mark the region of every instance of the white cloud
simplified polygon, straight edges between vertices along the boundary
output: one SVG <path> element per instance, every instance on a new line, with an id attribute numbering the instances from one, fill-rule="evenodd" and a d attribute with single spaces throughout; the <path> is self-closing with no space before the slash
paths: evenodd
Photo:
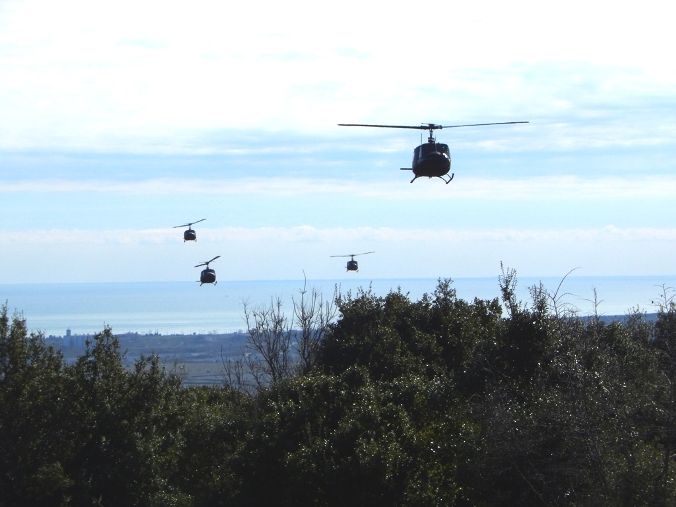
<path id="1" fill-rule="evenodd" d="M 107 2 L 23 0 L 3 3 L 0 15 L 0 144 L 3 149 L 59 148 L 130 152 L 163 152 L 215 150 L 214 140 L 203 131 L 233 128 L 254 132 L 282 129 L 293 132 L 333 132 L 337 121 L 426 122 L 554 118 L 611 104 L 620 116 L 623 109 L 645 97 L 673 99 L 676 75 L 669 51 L 671 26 L 660 2 L 643 3 L 640 9 L 623 9 L 614 4 L 579 2 L 545 5 L 534 2 L 492 2 L 468 5 L 436 1 L 423 10 L 434 13 L 444 33 L 430 35 L 428 23 L 411 23 L 412 6 L 375 1 L 320 5 L 303 0 L 258 4 L 207 1 L 185 4 L 144 0 Z M 647 128 L 634 133 L 631 126 L 582 128 L 579 121 L 560 135 L 549 135 L 547 146 L 589 142 L 591 146 L 643 142 L 654 137 L 664 119 L 652 119 Z"/>
<path id="2" fill-rule="evenodd" d="M 573 176 L 543 177 L 525 179 L 496 179 L 460 177 L 448 187 L 435 180 L 430 182 L 424 179 L 411 186 L 399 180 L 378 183 L 347 180 L 296 178 L 252 178 L 211 180 L 189 179 L 160 179 L 128 182 L 100 180 L 77 181 L 63 180 L 38 180 L 0 181 L 0 193 L 116 193 L 130 195 L 167 195 L 178 194 L 277 196 L 340 195 L 390 199 L 490 199 L 511 200 L 534 199 L 582 199 L 667 197 L 676 195 L 676 177 L 668 175 L 627 178 L 614 177 L 600 178 L 584 178 Z"/>
<path id="3" fill-rule="evenodd" d="M 200 228 L 199 233 L 200 240 L 218 244 L 250 242 L 352 244 L 362 242 L 393 243 L 406 242 L 431 243 L 492 242 L 509 242 L 594 241 L 605 242 L 676 241 L 676 229 L 640 228 L 621 228 L 610 226 L 598 229 L 527 230 L 521 229 L 467 230 L 439 229 L 403 229 L 365 227 L 349 228 L 319 228 L 308 226 L 288 227 L 273 227 L 247 228 L 242 227 Z M 51 229 L 52 230 L 0 231 L 0 244 L 34 244 L 38 245 L 59 244 L 117 244 L 124 245 L 147 244 L 156 245 L 181 242 L 181 233 L 173 229 L 115 230 L 104 231 Z"/>

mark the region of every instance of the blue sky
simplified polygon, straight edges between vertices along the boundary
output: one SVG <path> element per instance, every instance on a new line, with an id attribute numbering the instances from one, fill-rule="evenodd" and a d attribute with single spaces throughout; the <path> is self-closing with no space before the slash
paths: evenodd
<path id="1" fill-rule="evenodd" d="M 219 280 L 276 279 L 329 279 L 344 275 L 344 262 L 329 255 L 376 250 L 360 263 L 360 277 L 373 278 L 496 276 L 501 260 L 525 276 L 561 276 L 577 266 L 579 275 L 675 275 L 676 235 L 672 211 L 676 186 L 676 78 L 668 3 L 650 1 L 628 9 L 609 2 L 572 2 L 545 5 L 540 2 L 427 3 L 341 2 L 340 6 L 293 0 L 281 3 L 115 1 L 105 4 L 81 1 L 0 0 L 0 283 L 196 280 L 195 264 L 219 254 Z M 336 123 L 457 124 L 524 120 L 531 124 L 442 130 L 436 138 L 450 145 L 455 178 L 451 184 L 425 179 L 409 185 L 410 174 L 402 172 L 421 136 L 417 131 L 337 127 Z M 197 243 L 183 243 L 176 225 L 200 219 Z"/>

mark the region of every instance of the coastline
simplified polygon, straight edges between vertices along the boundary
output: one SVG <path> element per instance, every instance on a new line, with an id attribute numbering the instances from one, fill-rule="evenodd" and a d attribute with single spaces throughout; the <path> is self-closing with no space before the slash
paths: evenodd
<path id="1" fill-rule="evenodd" d="M 116 334 L 131 332 L 142 334 L 182 335 L 234 333 L 246 327 L 243 317 L 243 302 L 254 305 L 269 305 L 272 299 L 281 298 L 284 310 L 291 311 L 292 298 L 297 298 L 304 280 L 283 280 L 279 281 L 221 281 L 217 286 L 201 287 L 193 282 L 131 282 L 72 284 L 0 284 L 0 301 L 7 301 L 10 312 L 19 311 L 26 318 L 29 329 L 42 332 L 47 336 L 63 336 L 69 328 L 73 334 L 94 334 L 110 324 Z M 653 303 L 660 299 L 661 285 L 676 287 L 676 276 L 608 277 L 584 277 L 571 275 L 561 283 L 562 277 L 518 277 L 517 294 L 522 301 L 530 301 L 528 288 L 541 282 L 550 293 L 554 293 L 560 285 L 559 296 L 582 316 L 594 314 L 594 288 L 599 302 L 597 310 L 601 316 L 622 316 L 635 307 L 652 314 L 657 309 Z M 336 286 L 342 294 L 370 288 L 380 297 L 398 288 L 413 300 L 418 300 L 424 293 L 433 294 L 438 279 L 356 279 L 346 277 L 340 279 L 307 281 L 307 288 L 317 288 L 325 298 L 332 295 Z M 500 298 L 498 276 L 490 277 L 452 279 L 459 298 L 466 300 Z"/>

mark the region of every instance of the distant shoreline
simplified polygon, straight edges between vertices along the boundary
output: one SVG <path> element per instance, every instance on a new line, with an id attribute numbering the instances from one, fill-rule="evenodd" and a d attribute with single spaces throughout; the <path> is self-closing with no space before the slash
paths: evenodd
<path id="1" fill-rule="evenodd" d="M 123 333 L 117 333 L 113 328 L 113 334 L 120 339 L 147 338 L 159 337 L 166 338 L 174 337 L 177 338 L 208 338 L 219 339 L 237 336 L 246 335 L 246 332 L 242 330 L 231 332 L 209 332 L 175 333 L 169 332 L 167 333 L 153 332 L 144 333 L 131 331 L 127 331 Z M 50 340 L 54 340 L 72 338 L 91 338 L 97 333 L 73 333 L 69 335 L 44 335 L 45 339 Z"/>
<path id="2" fill-rule="evenodd" d="M 113 334 L 121 339 L 148 338 L 155 338 L 159 337 L 166 338 L 199 338 L 217 340 L 227 339 L 247 335 L 246 331 L 242 330 L 227 332 L 208 332 L 176 333 L 172 332 L 162 333 L 158 331 L 145 333 L 132 331 L 127 331 L 122 333 L 118 333 L 113 330 Z M 46 340 L 55 340 L 71 338 L 92 338 L 95 333 L 73 333 L 69 335 L 45 335 Z M 599 319 L 606 324 L 614 322 L 625 322 L 627 319 L 627 315 L 599 315 Z M 656 322 L 658 313 L 644 313 L 643 315 L 646 321 L 651 322 Z M 579 315 L 578 318 L 584 319 L 593 318 L 593 315 Z"/>
<path id="3" fill-rule="evenodd" d="M 8 303 L 10 313 L 15 310 L 25 317 L 30 330 L 42 331 L 46 337 L 63 338 L 68 328 L 75 335 L 90 335 L 110 325 L 114 332 L 123 334 L 191 336 L 209 334 L 232 334 L 247 327 L 243 317 L 243 301 L 255 306 L 268 306 L 273 298 L 280 298 L 287 318 L 292 315 L 292 298 L 298 297 L 302 281 L 265 282 L 222 282 L 218 286 L 200 287 L 197 283 L 177 282 L 146 283 L 142 282 L 0 285 L 0 301 Z M 520 277 L 516 289 L 517 298 L 527 304 L 531 299 L 529 288 L 541 284 L 550 293 L 557 293 L 558 304 L 578 311 L 578 315 L 586 316 L 597 311 L 607 320 L 615 320 L 636 308 L 653 313 L 658 309 L 653 304 L 662 300 L 662 285 L 676 288 L 676 277 L 578 277 L 570 276 L 561 285 L 561 278 L 542 278 Z M 339 285 L 342 294 L 356 296 L 361 289 L 382 297 L 398 289 L 411 300 L 419 300 L 425 293 L 432 298 L 437 285 L 437 279 L 408 279 L 366 280 L 347 277 L 340 280 L 307 280 L 307 287 L 319 290 L 327 300 L 333 297 L 335 283 Z M 452 278 L 457 298 L 464 301 L 501 299 L 498 276 L 487 278 Z"/>

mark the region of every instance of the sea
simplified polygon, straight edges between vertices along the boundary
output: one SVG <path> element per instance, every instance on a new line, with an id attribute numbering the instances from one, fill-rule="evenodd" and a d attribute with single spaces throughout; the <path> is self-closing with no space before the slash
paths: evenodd
<path id="1" fill-rule="evenodd" d="M 75 335 L 94 334 L 109 325 L 115 333 L 163 334 L 222 334 L 245 330 L 244 303 L 253 308 L 268 306 L 279 298 L 287 315 L 291 317 L 294 298 L 298 299 L 305 283 L 307 290 L 314 288 L 327 300 L 332 299 L 335 289 L 345 296 L 349 291 L 354 295 L 359 289 L 370 290 L 379 297 L 398 289 L 414 301 L 435 291 L 437 279 L 378 279 L 374 280 L 349 278 L 337 280 L 221 281 L 216 285 L 200 286 L 194 282 L 73 283 L 43 284 L 0 284 L 0 303 L 7 304 L 10 314 L 18 312 L 26 319 L 29 330 L 42 332 L 47 336 L 65 336 L 68 330 Z M 526 303 L 530 300 L 528 288 L 541 283 L 552 295 L 558 291 L 560 301 L 584 316 L 596 313 L 603 316 L 623 315 L 632 309 L 654 314 L 658 310 L 656 305 L 666 288 L 668 295 L 674 295 L 676 276 L 591 277 L 585 276 L 569 276 L 564 279 L 551 277 L 543 278 L 529 277 L 517 278 L 517 297 Z M 475 298 L 492 299 L 500 296 L 498 277 L 452 279 L 459 298 L 471 301 Z"/>

